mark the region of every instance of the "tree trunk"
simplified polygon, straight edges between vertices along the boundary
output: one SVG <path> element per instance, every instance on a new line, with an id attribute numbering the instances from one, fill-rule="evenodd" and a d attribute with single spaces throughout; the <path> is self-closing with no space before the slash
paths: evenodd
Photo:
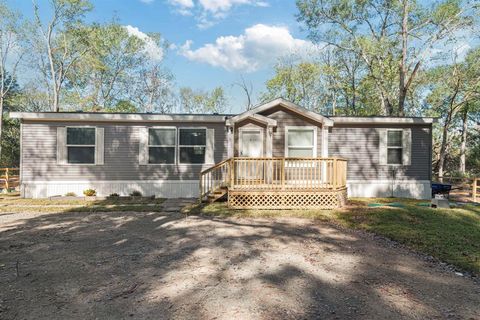
<path id="1" fill-rule="evenodd" d="M 459 171 L 463 174 L 467 173 L 466 172 L 466 142 L 467 138 L 468 122 L 468 108 L 465 108 L 462 119 L 462 134 L 461 138 L 460 155 L 460 160 Z"/>
<path id="2" fill-rule="evenodd" d="M 379 93 L 379 97 L 380 99 L 382 112 L 384 116 L 388 116 L 392 114 L 390 114 L 390 109 L 391 109 L 390 105 L 388 101 L 388 99 L 386 99 L 383 93 L 384 92 L 380 90 Z"/>
<path id="3" fill-rule="evenodd" d="M 398 113 L 399 116 L 404 116 L 404 110 L 407 91 L 408 89 L 406 85 L 406 76 L 407 70 L 406 63 L 407 57 L 408 35 L 408 0 L 403 0 L 402 3 L 403 7 L 402 28 L 401 34 L 402 40 L 402 54 L 399 66 L 399 90 Z"/>
<path id="4" fill-rule="evenodd" d="M 57 89 L 56 85 L 54 85 L 53 98 L 53 111 L 55 112 L 59 112 L 59 93 Z"/>
<path id="5" fill-rule="evenodd" d="M 355 115 L 356 115 L 356 92 L 355 75 L 353 75 L 352 78 L 352 98 L 351 105 Z"/>
<path id="6" fill-rule="evenodd" d="M 53 99 L 52 104 L 52 108 L 54 112 L 59 112 L 59 94 L 58 83 L 59 79 L 57 77 L 57 73 L 55 69 L 55 65 L 52 46 L 53 21 L 48 27 L 47 36 L 47 54 L 49 63 L 50 75 L 52 79 Z"/>
<path id="7" fill-rule="evenodd" d="M 2 148 L 2 143 L 3 123 L 3 112 L 4 102 L 4 98 L 3 93 L 0 97 L 0 160 L 1 162 Z"/>
<path id="8" fill-rule="evenodd" d="M 438 174 L 440 178 L 442 178 L 444 174 L 445 159 L 447 154 L 448 140 L 448 135 L 450 127 L 454 114 L 455 110 L 453 106 L 453 102 L 456 96 L 456 94 L 455 94 L 451 101 L 451 105 L 448 113 L 446 117 L 443 129 L 442 136 L 442 140 L 440 148 L 438 167 Z"/>
<path id="9" fill-rule="evenodd" d="M 442 178 L 444 174 L 444 168 L 446 155 L 448 139 L 448 135 L 449 125 L 446 123 L 444 127 L 442 135 L 442 139 L 439 156 L 438 167 L 438 174 L 439 178 Z"/>

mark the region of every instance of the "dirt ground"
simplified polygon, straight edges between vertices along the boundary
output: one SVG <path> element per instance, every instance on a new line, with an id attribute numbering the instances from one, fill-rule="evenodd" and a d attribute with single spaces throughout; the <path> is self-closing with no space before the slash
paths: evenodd
<path id="1" fill-rule="evenodd" d="M 1 214 L 0 223 L 0 319 L 7 319 L 297 319 L 427 319 L 480 319 L 480 285 L 473 280 L 445 270 L 441 265 L 366 234 L 348 231 L 320 222 L 298 219 L 225 219 L 193 216 L 189 217 L 173 212 L 72 213 L 40 213 Z"/>

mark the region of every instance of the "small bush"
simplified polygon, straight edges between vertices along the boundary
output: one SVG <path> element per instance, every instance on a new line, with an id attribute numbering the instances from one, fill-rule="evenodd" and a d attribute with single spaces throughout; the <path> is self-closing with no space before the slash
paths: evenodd
<path id="1" fill-rule="evenodd" d="M 119 198 L 120 197 L 118 193 L 113 193 L 109 195 L 108 198 L 112 199 L 113 198 Z"/>
<path id="2" fill-rule="evenodd" d="M 75 192 L 67 192 L 65 195 L 65 196 L 70 197 L 76 197 L 77 196 Z"/>
<path id="3" fill-rule="evenodd" d="M 94 189 L 87 189 L 83 191 L 83 194 L 86 196 L 96 196 L 96 190 Z"/>
<path id="4" fill-rule="evenodd" d="M 142 193 L 140 191 L 136 190 L 134 192 L 133 190 L 130 194 L 131 197 L 142 197 Z"/>

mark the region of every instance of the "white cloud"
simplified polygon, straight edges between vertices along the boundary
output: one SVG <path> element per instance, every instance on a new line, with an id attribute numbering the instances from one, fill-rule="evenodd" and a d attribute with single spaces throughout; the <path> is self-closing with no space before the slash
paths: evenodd
<path id="1" fill-rule="evenodd" d="M 130 26 L 132 25 L 128 25 L 124 27 L 127 31 L 129 35 L 134 36 L 144 41 L 145 45 L 144 49 L 147 54 L 150 58 L 151 59 L 155 61 L 159 61 L 163 59 L 164 55 L 164 53 L 163 49 L 159 46 L 157 42 L 149 36 L 141 31 L 136 27 Z"/>
<path id="2" fill-rule="evenodd" d="M 197 26 L 200 28 L 208 28 L 227 16 L 234 6 L 248 5 L 252 6 L 265 7 L 269 6 L 268 2 L 263 0 L 195 0 L 195 2 L 192 0 L 169 0 L 168 2 L 175 7 L 177 12 L 183 15 L 194 15 L 198 22 Z"/>
<path id="3" fill-rule="evenodd" d="M 470 44 L 466 42 L 462 41 L 454 48 L 455 53 L 458 59 L 463 61 L 465 58 L 469 50 L 472 48 Z"/>
<path id="4" fill-rule="evenodd" d="M 252 72 L 267 66 L 275 61 L 278 57 L 293 53 L 298 53 L 300 54 L 313 49 L 314 45 L 308 41 L 294 38 L 286 27 L 280 26 L 271 26 L 262 24 L 258 24 L 244 30 L 244 33 L 238 36 L 223 36 L 216 39 L 215 43 L 209 43 L 197 49 L 191 49 L 193 43 L 190 39 L 179 49 L 179 53 L 190 60 L 209 64 L 216 67 L 220 67 L 230 71 L 235 71 L 240 70 L 248 72 Z"/>
<path id="5" fill-rule="evenodd" d="M 184 8 L 193 8 L 194 6 L 193 0 L 169 0 L 169 3 L 175 6 L 181 7 Z"/>
<path id="6" fill-rule="evenodd" d="M 195 6 L 193 2 L 193 0 L 169 0 L 168 2 L 175 7 L 177 12 L 182 15 L 187 16 L 192 15 L 192 10 Z"/>
<path id="7" fill-rule="evenodd" d="M 239 5 L 252 4 L 252 1 L 248 0 L 199 0 L 199 3 L 204 10 L 209 11 L 213 13 L 229 11 L 233 5 Z"/>

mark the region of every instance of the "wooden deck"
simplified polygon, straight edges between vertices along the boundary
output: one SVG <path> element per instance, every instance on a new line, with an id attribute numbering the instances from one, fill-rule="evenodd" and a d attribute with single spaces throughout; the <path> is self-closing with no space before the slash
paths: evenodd
<path id="1" fill-rule="evenodd" d="M 337 158 L 244 158 L 236 157 L 223 161 L 201 173 L 200 178 L 200 199 L 212 201 L 228 196 L 228 207 L 240 209 L 282 209 L 305 208 L 331 209 L 343 206 L 346 201 L 346 173 L 347 163 L 345 159 Z"/>

